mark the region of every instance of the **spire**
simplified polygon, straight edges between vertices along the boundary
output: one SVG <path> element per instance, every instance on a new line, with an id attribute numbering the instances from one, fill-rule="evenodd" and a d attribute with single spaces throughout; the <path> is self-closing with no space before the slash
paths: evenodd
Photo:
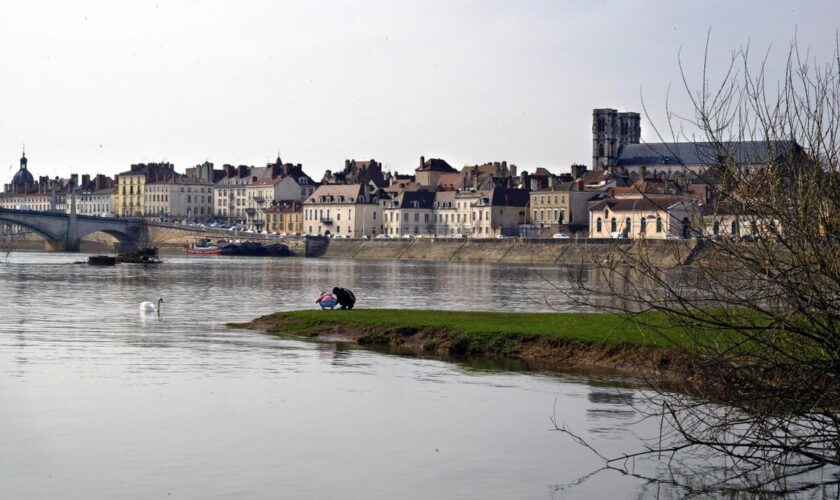
<path id="1" fill-rule="evenodd" d="M 25 155 L 25 144 L 24 142 L 22 150 L 23 148 L 22 156 L 20 160 L 20 168 L 26 170 L 27 168 L 27 159 Z"/>

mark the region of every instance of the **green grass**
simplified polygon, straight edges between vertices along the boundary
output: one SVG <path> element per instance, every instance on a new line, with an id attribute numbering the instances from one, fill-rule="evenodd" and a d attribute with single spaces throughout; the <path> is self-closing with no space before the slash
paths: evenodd
<path id="1" fill-rule="evenodd" d="M 291 335 L 312 335 L 325 325 L 335 324 L 361 327 L 384 333 L 368 336 L 369 343 L 384 343 L 389 335 L 410 335 L 420 330 L 444 330 L 454 335 L 458 342 L 465 343 L 463 351 L 486 350 L 501 352 L 514 347 L 520 341 L 543 336 L 561 340 L 592 344 L 625 345 L 656 347 L 672 347 L 689 344 L 683 332 L 677 328 L 658 328 L 655 332 L 620 315 L 604 313 L 527 313 L 367 309 L 357 309 L 350 311 L 331 311 L 309 310 L 275 313 L 278 326 L 273 332 Z M 642 317 L 645 323 L 667 326 L 665 316 L 657 313 L 646 313 Z M 231 324 L 231 327 L 247 328 L 248 324 Z"/>

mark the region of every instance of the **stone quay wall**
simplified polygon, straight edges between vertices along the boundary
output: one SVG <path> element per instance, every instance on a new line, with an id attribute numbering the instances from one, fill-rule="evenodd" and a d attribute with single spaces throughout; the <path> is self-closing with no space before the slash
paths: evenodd
<path id="1" fill-rule="evenodd" d="M 306 256 L 339 259 L 406 260 L 456 262 L 486 262 L 516 264 L 549 264 L 565 266 L 599 264 L 610 258 L 620 257 L 622 253 L 646 252 L 653 262 L 657 262 L 665 269 L 693 262 L 701 248 L 700 242 L 693 240 L 649 240 L 643 241 L 585 240 L 579 241 L 546 239 L 462 240 L 449 239 L 375 240 L 308 238 Z"/>
<path id="2" fill-rule="evenodd" d="M 217 240 L 224 239 L 286 244 L 294 256 L 334 259 L 355 259 L 456 262 L 485 262 L 528 265 L 533 264 L 567 266 L 599 264 L 610 258 L 620 258 L 621 254 L 645 251 L 653 262 L 658 262 L 663 269 L 693 263 L 702 253 L 702 243 L 695 240 L 653 240 L 637 241 L 592 239 L 584 240 L 546 239 L 414 239 L 410 240 L 394 239 L 334 239 L 319 237 L 279 237 L 270 235 L 246 234 L 226 230 L 161 223 L 151 223 L 147 226 L 151 245 L 159 247 L 163 253 L 180 252 L 183 246 L 201 239 Z M 112 251 L 116 240 L 103 233 L 95 233 L 82 240 L 82 251 Z M 38 250 L 43 249 L 43 238 L 32 233 L 17 236 L 11 244 L 12 248 Z"/>

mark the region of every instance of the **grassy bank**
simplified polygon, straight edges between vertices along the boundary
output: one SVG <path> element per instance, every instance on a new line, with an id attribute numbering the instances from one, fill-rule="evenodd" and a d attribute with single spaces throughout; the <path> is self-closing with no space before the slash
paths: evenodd
<path id="1" fill-rule="evenodd" d="M 669 369 L 679 365 L 682 376 L 693 371 L 696 361 L 683 347 L 689 345 L 686 335 L 679 328 L 668 327 L 664 316 L 652 313 L 641 316 L 645 323 L 658 326 L 654 329 L 644 327 L 620 315 L 593 313 L 505 313 L 449 311 L 391 310 L 362 309 L 349 311 L 326 311 L 314 310 L 283 312 L 261 317 L 249 323 L 229 324 L 230 327 L 255 329 L 277 335 L 353 342 L 363 345 L 389 346 L 396 349 L 447 356 L 479 355 L 509 357 L 527 361 L 539 361 L 541 366 L 552 365 L 560 369 L 593 369 L 613 371 L 629 375 L 668 379 Z"/>
<path id="2" fill-rule="evenodd" d="M 374 334 L 393 334 L 404 337 L 425 331 L 447 333 L 455 339 L 475 346 L 477 351 L 485 351 L 492 346 L 516 340 L 532 340 L 539 337 L 592 344 L 625 345 L 644 347 L 675 347 L 685 340 L 678 329 L 666 329 L 654 333 L 617 314 L 587 313 L 508 313 L 486 312 L 359 309 L 351 311 L 332 311 L 310 310 L 278 313 L 258 319 L 251 323 L 228 325 L 234 327 L 264 329 L 270 333 L 303 336 L 317 336 L 334 327 L 344 327 Z M 643 316 L 644 321 L 661 326 L 665 325 L 664 316 L 650 313 Z M 363 334 L 356 340 L 375 340 Z"/>

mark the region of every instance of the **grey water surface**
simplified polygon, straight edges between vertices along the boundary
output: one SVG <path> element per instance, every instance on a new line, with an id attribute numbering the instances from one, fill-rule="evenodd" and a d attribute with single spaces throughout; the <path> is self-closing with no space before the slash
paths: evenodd
<path id="1" fill-rule="evenodd" d="M 546 310 L 546 298 L 562 308 L 562 270 L 470 264 L 180 257 L 166 257 L 163 266 L 97 268 L 72 263 L 85 257 L 71 254 L 11 253 L 0 269 L 0 498 L 631 498 L 639 495 L 637 480 L 606 472 L 567 490 L 564 485 L 600 467 L 599 459 L 563 434 L 552 431 L 551 415 L 610 453 L 640 447 L 639 436 L 654 432 L 630 405 L 641 393 L 584 376 L 475 370 L 457 363 L 388 355 L 344 347 L 276 338 L 256 332 L 225 329 L 224 322 L 246 320 L 280 310 L 312 308 L 319 291 L 339 284 L 354 289 L 361 307 L 525 311 Z M 139 302 L 164 298 L 161 316 L 139 313 Z"/>

